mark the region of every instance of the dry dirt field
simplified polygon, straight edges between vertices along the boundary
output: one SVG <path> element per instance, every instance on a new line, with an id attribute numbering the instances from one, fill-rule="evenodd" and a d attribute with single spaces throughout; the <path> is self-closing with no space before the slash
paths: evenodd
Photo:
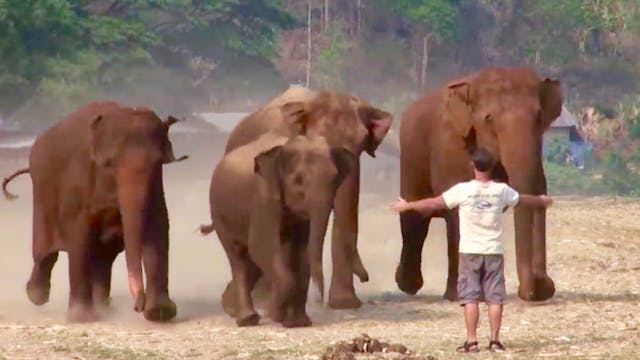
<path id="1" fill-rule="evenodd" d="M 514 296 L 517 287 L 512 216 L 507 217 L 505 234 L 508 301 L 506 305 L 502 334 L 507 353 L 493 355 L 485 349 L 475 355 L 457 355 L 454 350 L 465 338 L 459 305 L 439 300 L 445 284 L 446 269 L 444 225 L 440 220 L 434 221 L 423 255 L 424 288 L 414 297 L 400 293 L 394 281 L 394 272 L 399 256 L 401 240 L 397 216 L 387 211 L 386 204 L 396 197 L 398 186 L 397 172 L 387 177 L 368 175 L 375 160 L 365 160 L 364 190 L 361 196 L 359 248 L 371 276 L 371 282 L 357 285 L 357 291 L 366 304 L 356 311 L 336 311 L 309 304 L 308 309 L 315 326 L 302 329 L 285 329 L 267 320 L 252 328 L 239 328 L 219 307 L 219 297 L 230 276 L 227 261 L 215 235 L 201 237 L 195 230 L 199 224 L 208 221 L 208 177 L 219 156 L 224 140 L 207 141 L 202 144 L 191 140 L 173 145 L 178 156 L 190 145 L 192 160 L 166 167 L 165 187 L 171 222 L 170 293 L 178 305 L 178 317 L 170 324 L 152 324 L 133 312 L 127 289 L 123 256 L 118 257 L 114 265 L 112 314 L 97 323 L 79 325 L 65 323 L 68 283 L 66 256 L 61 255 L 53 272 L 51 302 L 41 307 L 33 306 L 27 299 L 23 289 L 31 268 L 31 185 L 28 175 L 15 180 L 10 188 L 21 196 L 13 202 L 0 201 L 0 359 L 320 359 L 323 350 L 333 342 L 350 339 L 364 333 L 381 340 L 405 344 L 415 358 L 604 359 L 640 359 L 640 221 L 640 202 L 620 199 L 568 198 L 558 199 L 548 214 L 548 269 L 556 283 L 557 293 L 552 300 L 536 304 L 524 303 Z M 0 176 L 27 163 L 24 158 L 0 159 Z M 483 348 L 489 343 L 486 313 L 482 311 L 479 335 Z M 330 275 L 330 254 L 327 241 L 325 261 L 326 277 Z M 398 359 L 398 355 L 385 354 L 383 358 Z"/>

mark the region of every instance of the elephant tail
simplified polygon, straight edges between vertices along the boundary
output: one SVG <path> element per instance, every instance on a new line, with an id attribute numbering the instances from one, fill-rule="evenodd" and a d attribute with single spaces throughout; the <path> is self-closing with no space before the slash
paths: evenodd
<path id="1" fill-rule="evenodd" d="M 4 195 L 7 200 L 13 200 L 17 198 L 18 196 L 9 192 L 7 188 L 8 183 L 12 181 L 14 178 L 26 173 L 30 173 L 30 168 L 26 168 L 18 170 L 8 177 L 4 178 L 2 184 L 2 190 Z"/>
<path id="2" fill-rule="evenodd" d="M 209 225 L 202 224 L 199 228 L 201 234 L 203 235 L 207 235 L 214 231 L 215 231 L 214 225 L 212 224 L 207 224 Z"/>

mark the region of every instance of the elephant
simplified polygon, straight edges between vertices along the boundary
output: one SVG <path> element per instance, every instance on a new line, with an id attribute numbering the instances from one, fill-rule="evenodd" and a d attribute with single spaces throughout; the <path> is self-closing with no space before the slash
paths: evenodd
<path id="1" fill-rule="evenodd" d="M 135 302 L 134 309 L 150 321 L 167 321 L 175 317 L 177 309 L 168 292 L 168 273 L 169 221 L 164 195 L 162 165 L 184 160 L 187 156 L 176 159 L 168 135 L 169 127 L 178 120 L 172 116 L 163 121 L 152 110 L 141 107 L 134 108 L 110 101 L 88 103 L 55 123 L 36 138 L 29 155 L 29 167 L 16 172 L 2 183 L 6 198 L 16 198 L 6 190 L 8 182 L 20 173 L 30 173 L 33 186 L 33 221 L 32 244 L 33 268 L 26 287 L 27 296 L 33 304 L 40 306 L 49 301 L 51 272 L 61 250 L 69 254 L 69 277 L 70 291 L 67 318 L 73 322 L 97 321 L 96 305 L 103 310 L 109 304 L 112 264 L 118 254 L 125 251 L 129 288 Z M 146 291 L 143 282 L 141 261 L 146 275 Z"/>
<path id="2" fill-rule="evenodd" d="M 408 201 L 438 195 L 457 183 L 470 180 L 473 176 L 470 154 L 478 147 L 484 147 L 496 157 L 497 164 L 492 173 L 494 179 L 508 183 L 521 194 L 546 194 L 547 188 L 541 155 L 543 134 L 561 113 L 563 97 L 559 80 L 547 78 L 542 79 L 531 69 L 524 67 L 493 67 L 465 76 L 427 94 L 414 102 L 403 112 L 400 127 L 401 196 Z M 459 222 L 457 211 L 440 211 L 424 217 L 415 212 L 407 212 L 399 216 L 403 242 L 400 260 L 395 276 L 398 287 L 407 294 L 415 294 L 423 285 L 421 270 L 421 256 L 431 217 L 443 217 L 446 222 L 448 246 L 448 277 L 444 299 L 457 300 Z M 517 269 L 519 284 L 518 294 L 520 298 L 529 301 L 545 300 L 553 296 L 556 287 L 546 272 L 546 256 L 545 211 L 516 206 L 514 210 Z"/>
<path id="3" fill-rule="evenodd" d="M 325 136 L 332 147 L 344 147 L 358 156 L 364 151 L 375 158 L 375 152 L 389 130 L 392 120 L 392 115 L 371 105 L 362 99 L 348 94 L 331 91 L 316 92 L 302 86 L 290 86 L 287 90 L 274 98 L 260 109 L 244 118 L 231 132 L 225 148 L 225 154 L 253 141 L 263 134 L 271 131 L 284 136 L 291 136 L 303 131 L 310 135 Z M 360 185 L 360 164 L 358 159 L 355 170 L 343 181 L 336 194 L 333 210 L 334 218 L 331 249 L 333 262 L 331 283 L 328 296 L 328 304 L 330 308 L 339 309 L 359 308 L 362 304 L 356 295 L 353 282 L 353 274 L 357 275 L 362 283 L 368 281 L 369 276 L 357 251 L 359 189 Z M 323 303 L 324 283 L 318 283 L 319 277 L 313 277 L 319 292 L 317 302 Z"/>
<path id="4" fill-rule="evenodd" d="M 259 278 L 264 275 L 271 286 L 270 317 L 286 327 L 310 326 L 311 322 L 305 310 L 309 283 L 310 272 L 322 272 L 322 248 L 335 194 L 339 185 L 356 167 L 357 157 L 344 147 L 331 148 L 324 137 L 316 136 L 297 135 L 290 138 L 269 131 L 256 140 L 227 153 L 213 171 L 210 188 L 211 225 L 201 225 L 201 231 L 204 235 L 216 230 L 231 265 L 232 279 L 222 297 L 223 310 L 235 318 L 238 326 L 256 325 L 261 318 L 254 309 L 251 292 Z"/>

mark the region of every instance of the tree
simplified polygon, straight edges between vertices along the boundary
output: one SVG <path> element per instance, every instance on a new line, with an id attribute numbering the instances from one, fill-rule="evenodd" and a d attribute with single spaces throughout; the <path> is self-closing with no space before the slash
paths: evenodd
<path id="1" fill-rule="evenodd" d="M 393 0 L 392 7 L 395 12 L 412 22 L 414 27 L 414 37 L 421 40 L 421 46 L 422 51 L 419 80 L 417 82 L 418 87 L 422 89 L 425 88 L 428 63 L 429 49 L 429 42 L 432 38 L 437 41 L 449 40 L 455 38 L 457 34 L 459 13 L 455 3 L 451 0 Z"/>
<path id="2" fill-rule="evenodd" d="M 92 92 L 106 85 L 116 87 L 119 82 L 127 81 L 125 72 L 135 63 L 153 67 L 164 66 L 178 67 L 186 71 L 193 67 L 194 58 L 200 63 L 235 62 L 234 58 L 250 57 L 267 61 L 275 54 L 275 41 L 280 30 L 297 25 L 296 19 L 282 8 L 282 0 L 255 0 L 248 2 L 231 0 L 0 0 L 0 68 L 0 89 L 12 89 L 0 94 L 0 111 L 5 117 L 35 94 L 51 98 L 64 109 L 75 106 L 91 97 Z"/>

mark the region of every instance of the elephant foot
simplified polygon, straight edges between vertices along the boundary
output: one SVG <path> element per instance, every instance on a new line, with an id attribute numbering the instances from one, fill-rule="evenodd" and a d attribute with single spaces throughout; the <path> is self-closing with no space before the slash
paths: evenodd
<path id="1" fill-rule="evenodd" d="M 369 275 L 367 271 L 362 267 L 356 267 L 358 268 L 354 269 L 354 273 L 359 279 L 361 283 L 364 283 L 369 281 Z"/>
<path id="2" fill-rule="evenodd" d="M 335 309 L 354 309 L 362 307 L 362 302 L 358 298 L 353 291 L 348 292 L 346 291 L 341 292 L 331 291 L 330 289 L 328 304 L 330 308 Z"/>
<path id="3" fill-rule="evenodd" d="M 310 319 L 307 314 L 302 314 L 297 316 L 285 319 L 282 323 L 283 327 L 288 328 L 304 327 L 308 327 L 312 325 L 312 323 Z"/>
<path id="4" fill-rule="evenodd" d="M 147 304 L 145 305 L 144 316 L 146 320 L 153 321 L 157 321 L 161 322 L 168 321 L 172 319 L 176 316 L 177 312 L 177 307 L 175 303 L 167 297 L 164 299 L 156 303 Z"/>
<path id="5" fill-rule="evenodd" d="M 139 292 L 136 298 L 134 305 L 134 311 L 140 313 L 138 312 L 143 312 L 145 308 L 145 295 L 143 291 Z"/>
<path id="6" fill-rule="evenodd" d="M 226 287 L 222 295 L 221 302 L 222 307 L 224 312 L 231 317 L 236 317 L 237 313 L 235 291 L 232 287 L 232 283 L 230 281 Z"/>
<path id="7" fill-rule="evenodd" d="M 323 294 L 319 293 L 316 293 L 314 300 L 315 303 L 321 305 L 325 302 L 324 301 Z"/>
<path id="8" fill-rule="evenodd" d="M 93 291 L 93 296 L 92 296 L 94 303 L 97 307 L 104 308 L 106 308 L 105 309 L 109 307 L 111 302 L 111 299 L 108 293 L 104 288 L 96 286 L 94 286 Z"/>
<path id="9" fill-rule="evenodd" d="M 456 301 L 460 298 L 459 297 L 457 289 L 457 279 L 454 281 L 450 281 L 452 280 L 447 281 L 447 286 L 445 291 L 443 295 L 443 299 L 445 300 L 452 301 Z"/>
<path id="10" fill-rule="evenodd" d="M 283 308 L 282 307 L 278 307 L 271 304 L 268 307 L 267 313 L 267 317 L 269 317 L 272 321 L 280 323 L 284 321 L 285 316 L 285 312 Z"/>
<path id="11" fill-rule="evenodd" d="M 45 284 L 41 285 L 32 283 L 33 282 L 28 282 L 26 288 L 26 292 L 29 299 L 34 305 L 41 306 L 49 301 L 50 291 L 50 284 Z"/>
<path id="12" fill-rule="evenodd" d="M 260 315 L 258 314 L 254 311 L 251 311 L 244 314 L 239 315 L 236 321 L 237 326 L 241 327 L 250 326 L 257 326 L 260 320 Z"/>
<path id="13" fill-rule="evenodd" d="M 67 316 L 67 321 L 74 323 L 83 323 L 94 322 L 100 319 L 99 318 L 91 305 L 72 305 L 69 309 Z"/>
<path id="14" fill-rule="evenodd" d="M 411 295 L 415 295 L 419 291 L 423 285 L 423 280 L 421 272 L 419 269 L 414 272 L 408 272 L 409 276 L 407 276 L 407 272 L 403 271 L 401 267 L 397 267 L 395 278 L 398 286 L 400 290 L 406 293 Z"/>
<path id="15" fill-rule="evenodd" d="M 555 291 L 555 286 L 553 281 L 550 277 L 546 276 L 541 277 L 537 277 L 533 279 L 533 289 L 527 291 L 527 289 L 523 289 L 522 284 L 519 287 L 518 292 L 518 296 L 522 299 L 526 301 L 542 301 L 550 299 L 554 295 Z"/>

